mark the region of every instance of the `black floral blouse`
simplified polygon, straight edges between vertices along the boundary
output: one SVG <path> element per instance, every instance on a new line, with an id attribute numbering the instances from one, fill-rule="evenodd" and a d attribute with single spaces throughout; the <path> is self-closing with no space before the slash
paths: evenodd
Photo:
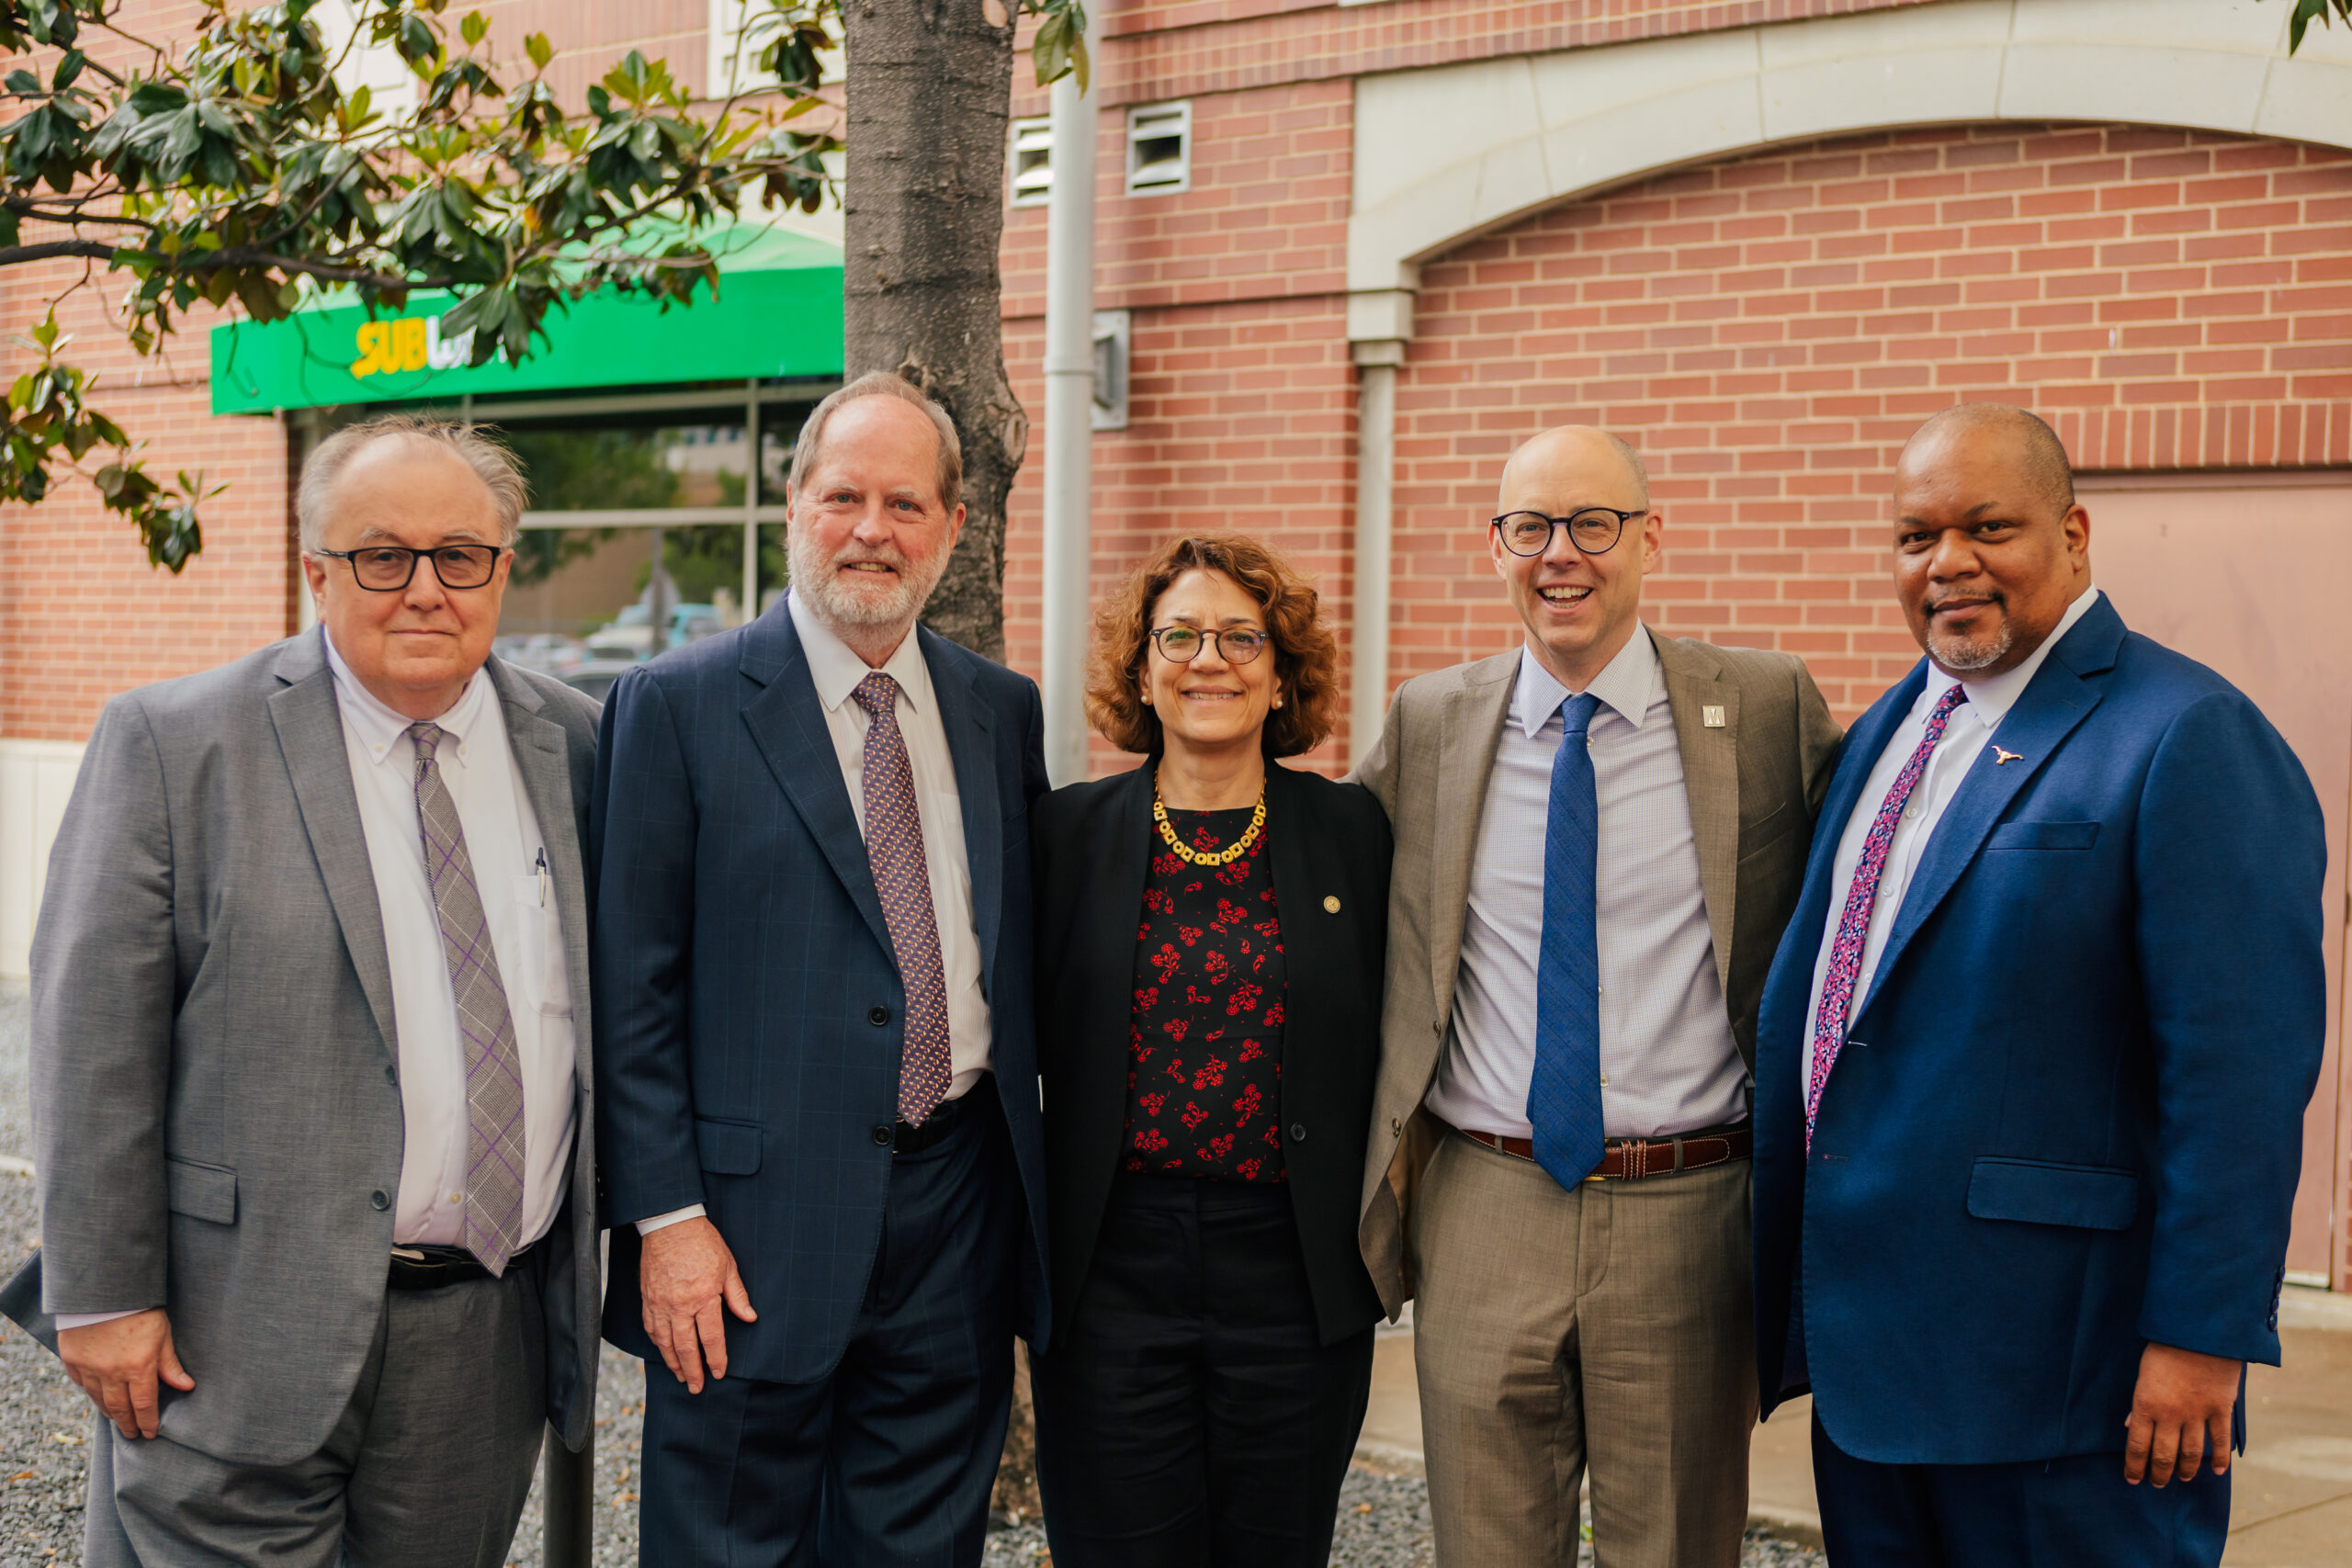
<path id="1" fill-rule="evenodd" d="M 1285 1180 L 1279 1126 L 1285 969 L 1267 840 L 1270 823 L 1245 855 L 1224 865 L 1192 864 L 1169 850 L 1155 831 L 1136 950 L 1131 1022 L 1129 1090 L 1123 1167 L 1128 1171 L 1255 1183 Z M 1248 829 L 1251 810 L 1170 811 L 1170 823 L 1185 842 L 1205 852 L 1230 845 Z"/>

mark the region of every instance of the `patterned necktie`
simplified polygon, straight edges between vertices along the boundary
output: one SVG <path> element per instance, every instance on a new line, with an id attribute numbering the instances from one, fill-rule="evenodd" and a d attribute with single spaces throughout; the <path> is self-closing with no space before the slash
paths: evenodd
<path id="1" fill-rule="evenodd" d="M 1599 976 L 1597 930 L 1598 793 L 1587 739 L 1598 700 L 1589 694 L 1571 697 L 1562 705 L 1563 734 L 1551 773 L 1544 848 L 1543 919 L 1537 974 L 1536 1049 L 1527 1107 L 1536 1161 L 1565 1189 L 1572 1190 L 1602 1161 L 1605 1146 L 1600 1077 Z"/>
<path id="2" fill-rule="evenodd" d="M 871 870 L 899 968 L 906 1001 L 899 1097 L 899 1119 L 918 1125 L 944 1100 L 953 1074 L 941 950 L 916 795 L 908 755 L 895 711 L 899 684 L 889 675 L 875 671 L 863 679 L 851 696 L 870 717 L 863 746 L 862 785 L 865 832 Z"/>
<path id="3" fill-rule="evenodd" d="M 1864 841 L 1838 926 L 1815 1021 L 1812 1061 L 1805 1104 L 1806 1148 L 1810 1151 L 1821 1096 L 1845 1040 L 1849 1013 L 1868 939 L 1883 869 L 1903 812 L 1944 732 L 1950 716 L 1966 694 L 1957 682 L 1939 701 L 1928 718 L 1922 739 L 1891 787 Z"/>
<path id="4" fill-rule="evenodd" d="M 437 765 L 436 748 L 446 732 L 428 721 L 409 727 L 415 755 L 414 785 L 424 863 L 435 906 L 465 1052 L 469 1133 L 462 1243 L 494 1277 L 501 1275 L 521 1242 L 525 1158 L 524 1091 L 515 1034 L 481 896 L 457 809 Z"/>

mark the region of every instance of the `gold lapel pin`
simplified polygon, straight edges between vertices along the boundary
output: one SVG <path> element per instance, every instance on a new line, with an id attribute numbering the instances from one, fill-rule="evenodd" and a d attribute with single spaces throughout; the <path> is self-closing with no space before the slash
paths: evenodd
<path id="1" fill-rule="evenodd" d="M 1337 914 L 1340 909 L 1342 901 L 1335 895 L 1327 895 L 1321 902 L 1327 913 Z"/>
<path id="2" fill-rule="evenodd" d="M 1725 707 L 1718 705 L 1703 705 L 1702 709 L 1702 723 L 1704 728 L 1718 728 L 1726 727 Z"/>
<path id="3" fill-rule="evenodd" d="M 1999 766 L 2012 761 L 2022 760 L 2021 754 L 2005 750 L 1996 744 L 1993 747 L 1996 756 L 1996 765 Z"/>

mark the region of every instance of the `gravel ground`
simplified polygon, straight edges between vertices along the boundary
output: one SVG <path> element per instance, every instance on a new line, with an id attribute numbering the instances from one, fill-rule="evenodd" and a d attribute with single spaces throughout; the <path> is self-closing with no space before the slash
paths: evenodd
<path id="1" fill-rule="evenodd" d="M 89 1423 L 86 1404 L 48 1354 L 13 1325 L 0 1322 L 0 1568 L 66 1568 L 79 1563 Z M 643 1409 L 643 1372 L 639 1362 L 606 1348 L 600 1381 L 597 1413 L 595 1558 L 598 1568 L 623 1568 L 636 1560 L 638 1430 Z M 1332 1563 L 1349 1568 L 1423 1568 L 1431 1558 L 1426 1483 L 1417 1478 L 1385 1475 L 1358 1467 L 1346 1479 Z M 25 1099 L 26 1004 L 21 991 L 0 990 L 0 1156 L 28 1157 Z M 0 1269 L 12 1269 L 39 1238 L 31 1179 L 0 1170 Z M 1025 1568 L 1048 1562 L 1043 1527 L 1034 1523 L 991 1533 L 983 1561 L 987 1568 Z M 1751 1533 L 1743 1568 L 1820 1568 L 1825 1560 L 1817 1552 Z M 516 1568 L 541 1568 L 542 1525 L 539 1499 L 535 1491 L 510 1558 Z"/>

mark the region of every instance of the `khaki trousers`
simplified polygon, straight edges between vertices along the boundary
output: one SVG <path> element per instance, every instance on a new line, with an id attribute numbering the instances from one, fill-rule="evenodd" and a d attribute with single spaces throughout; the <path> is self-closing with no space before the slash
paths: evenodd
<path id="1" fill-rule="evenodd" d="M 1446 1133 L 1422 1179 L 1408 1237 L 1416 1265 L 1415 1347 L 1438 1568 L 1574 1568 L 1579 1546 L 1579 1489 L 1589 1465 L 1596 1568 L 1737 1568 L 1747 1513 L 1749 1446 L 1758 1404 L 1751 1315 L 1749 1162 L 1743 1160 L 1678 1175 L 1584 1184 L 1566 1192 L 1536 1165 Z"/>

